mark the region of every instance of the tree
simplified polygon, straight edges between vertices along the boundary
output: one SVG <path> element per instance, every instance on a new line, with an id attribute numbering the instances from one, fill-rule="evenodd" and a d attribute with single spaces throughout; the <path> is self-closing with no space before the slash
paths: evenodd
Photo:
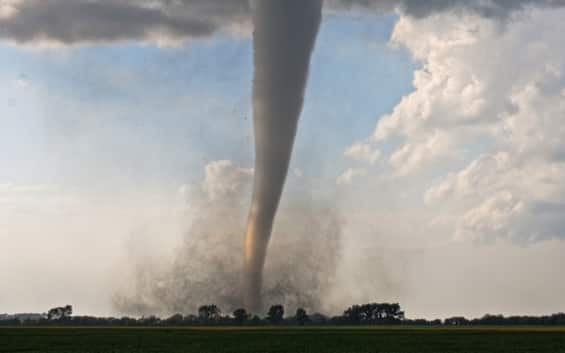
<path id="1" fill-rule="evenodd" d="M 366 303 L 368 304 L 357 305 L 353 305 L 344 312 L 343 317 L 345 321 L 351 324 L 372 324 L 397 323 L 404 320 L 404 313 L 401 309 L 400 305 L 396 303 L 392 304 L 388 303 Z"/>
<path id="2" fill-rule="evenodd" d="M 244 308 L 237 308 L 233 313 L 234 318 L 234 322 L 239 325 L 243 324 L 244 323 L 248 320 L 248 316 L 249 316 L 247 312 Z"/>
<path id="3" fill-rule="evenodd" d="M 353 305 L 344 311 L 343 318 L 344 316 L 345 320 L 351 324 L 360 324 L 364 316 L 362 313 L 362 309 L 360 305 Z"/>
<path id="4" fill-rule="evenodd" d="M 280 305 L 275 305 L 271 306 L 269 310 L 267 315 L 267 319 L 270 323 L 274 324 L 278 324 L 283 321 L 284 313 L 284 308 L 283 306 L 279 304 Z"/>
<path id="5" fill-rule="evenodd" d="M 72 314 L 73 310 L 71 305 L 67 305 L 63 307 L 57 307 L 53 308 L 48 311 L 47 316 L 48 320 L 63 320 L 69 318 Z"/>
<path id="6" fill-rule="evenodd" d="M 214 320 L 215 320 L 219 317 L 221 312 L 219 308 L 215 305 L 214 304 L 210 305 L 205 305 L 201 306 L 198 310 L 199 318 L 205 321 Z"/>
<path id="7" fill-rule="evenodd" d="M 459 326 L 468 324 L 468 320 L 464 317 L 452 317 L 444 320 L 444 324 L 446 325 L 453 326 Z"/>
<path id="8" fill-rule="evenodd" d="M 300 325 L 303 325 L 309 321 L 309 318 L 306 312 L 306 310 L 302 308 L 298 308 L 296 311 L 295 318 L 296 322 Z"/>

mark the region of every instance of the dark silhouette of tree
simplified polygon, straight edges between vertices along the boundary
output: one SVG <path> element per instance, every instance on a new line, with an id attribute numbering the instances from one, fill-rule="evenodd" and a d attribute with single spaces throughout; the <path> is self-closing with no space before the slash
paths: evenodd
<path id="1" fill-rule="evenodd" d="M 453 326 L 458 326 L 467 325 L 469 322 L 466 318 L 462 317 L 452 317 L 444 320 L 444 324 L 446 325 Z"/>
<path id="2" fill-rule="evenodd" d="M 51 321 L 56 320 L 64 321 L 66 319 L 71 317 L 73 311 L 71 305 L 67 305 L 63 307 L 56 307 L 49 310 L 47 314 L 47 318 Z"/>
<path id="3" fill-rule="evenodd" d="M 344 311 L 343 318 L 344 316 L 345 321 L 349 322 L 351 324 L 360 324 L 363 318 L 362 310 L 360 305 L 353 305 Z"/>
<path id="4" fill-rule="evenodd" d="M 369 304 L 354 305 L 344 311 L 343 319 L 350 324 L 387 324 L 398 323 L 404 320 L 404 313 L 401 309 L 399 304 L 380 303 L 367 303 Z"/>
<path id="5" fill-rule="evenodd" d="M 209 323 L 210 321 L 214 321 L 218 319 L 220 316 L 221 311 L 220 310 L 216 305 L 212 304 L 210 305 L 204 305 L 199 307 L 198 311 L 198 315 L 201 320 L 205 323 Z"/>
<path id="6" fill-rule="evenodd" d="M 233 313 L 234 318 L 234 322 L 239 325 L 243 324 L 247 321 L 249 316 L 247 312 L 244 308 L 237 308 Z"/>
<path id="7" fill-rule="evenodd" d="M 306 310 L 302 308 L 298 308 L 296 311 L 295 317 L 296 323 L 298 323 L 300 325 L 305 325 L 308 321 L 309 323 L 309 317 L 307 314 Z"/>
<path id="8" fill-rule="evenodd" d="M 279 304 L 280 305 L 275 305 L 271 306 L 268 312 L 267 316 L 267 320 L 272 324 L 278 324 L 282 322 L 284 317 L 284 308 L 283 306 Z"/>

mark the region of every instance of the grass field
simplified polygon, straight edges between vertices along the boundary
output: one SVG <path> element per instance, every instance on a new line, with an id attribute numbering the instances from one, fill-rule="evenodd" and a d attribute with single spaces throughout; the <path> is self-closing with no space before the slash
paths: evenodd
<path id="1" fill-rule="evenodd" d="M 402 327 L 294 328 L 285 327 L 281 328 L 0 328 L 0 353 L 30 352 L 39 353 L 128 353 L 132 352 L 177 353 L 208 353 L 222 352 L 253 353 L 257 352 L 322 353 L 384 352 L 391 353 L 446 353 L 455 352 L 476 353 L 485 352 L 510 353 L 533 352 L 565 353 L 565 328 L 522 327 L 518 328 L 418 328 Z"/>

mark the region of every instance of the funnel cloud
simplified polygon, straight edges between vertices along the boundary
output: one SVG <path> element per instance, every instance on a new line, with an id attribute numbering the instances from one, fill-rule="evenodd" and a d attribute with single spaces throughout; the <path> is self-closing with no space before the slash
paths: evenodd
<path id="1" fill-rule="evenodd" d="M 252 202 L 249 213 L 245 242 L 244 302 L 247 308 L 255 312 L 261 309 L 260 297 L 262 280 L 262 274 L 274 220 L 285 181 L 287 173 L 298 121 L 302 108 L 310 58 L 321 19 L 322 0 L 316 0 L 304 2 L 299 0 L 275 0 L 271 1 L 256 1 L 254 11 L 254 55 L 255 73 L 253 91 L 253 107 L 255 134 L 255 176 Z"/>

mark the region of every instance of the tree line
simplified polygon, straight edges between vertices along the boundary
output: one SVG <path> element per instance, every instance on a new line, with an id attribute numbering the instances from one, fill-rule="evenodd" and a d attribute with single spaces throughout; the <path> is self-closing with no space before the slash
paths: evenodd
<path id="1" fill-rule="evenodd" d="M 489 325 L 565 325 L 565 313 L 542 316 L 508 316 L 487 314 L 480 318 L 470 319 L 460 316 L 443 319 L 428 320 L 424 319 L 408 319 L 398 303 L 368 303 L 359 305 L 353 305 L 346 309 L 342 315 L 328 316 L 318 313 L 309 314 L 304 308 L 299 308 L 289 315 L 285 315 L 285 309 L 283 305 L 272 305 L 263 317 L 249 313 L 245 308 L 239 308 L 229 313 L 223 313 L 219 307 L 213 304 L 200 306 L 197 313 L 185 315 L 178 313 L 166 318 L 161 318 L 154 316 L 135 318 L 125 316 L 118 318 L 113 317 L 73 316 L 72 305 L 53 308 L 44 314 L 34 316 L 30 319 L 28 313 L 21 316 L 0 315 L 0 325 L 9 326 L 27 325 L 40 326 L 58 325 L 82 326 L 232 326 L 299 325 L 335 326 L 346 325 L 403 325 L 426 326 L 466 326 Z"/>

